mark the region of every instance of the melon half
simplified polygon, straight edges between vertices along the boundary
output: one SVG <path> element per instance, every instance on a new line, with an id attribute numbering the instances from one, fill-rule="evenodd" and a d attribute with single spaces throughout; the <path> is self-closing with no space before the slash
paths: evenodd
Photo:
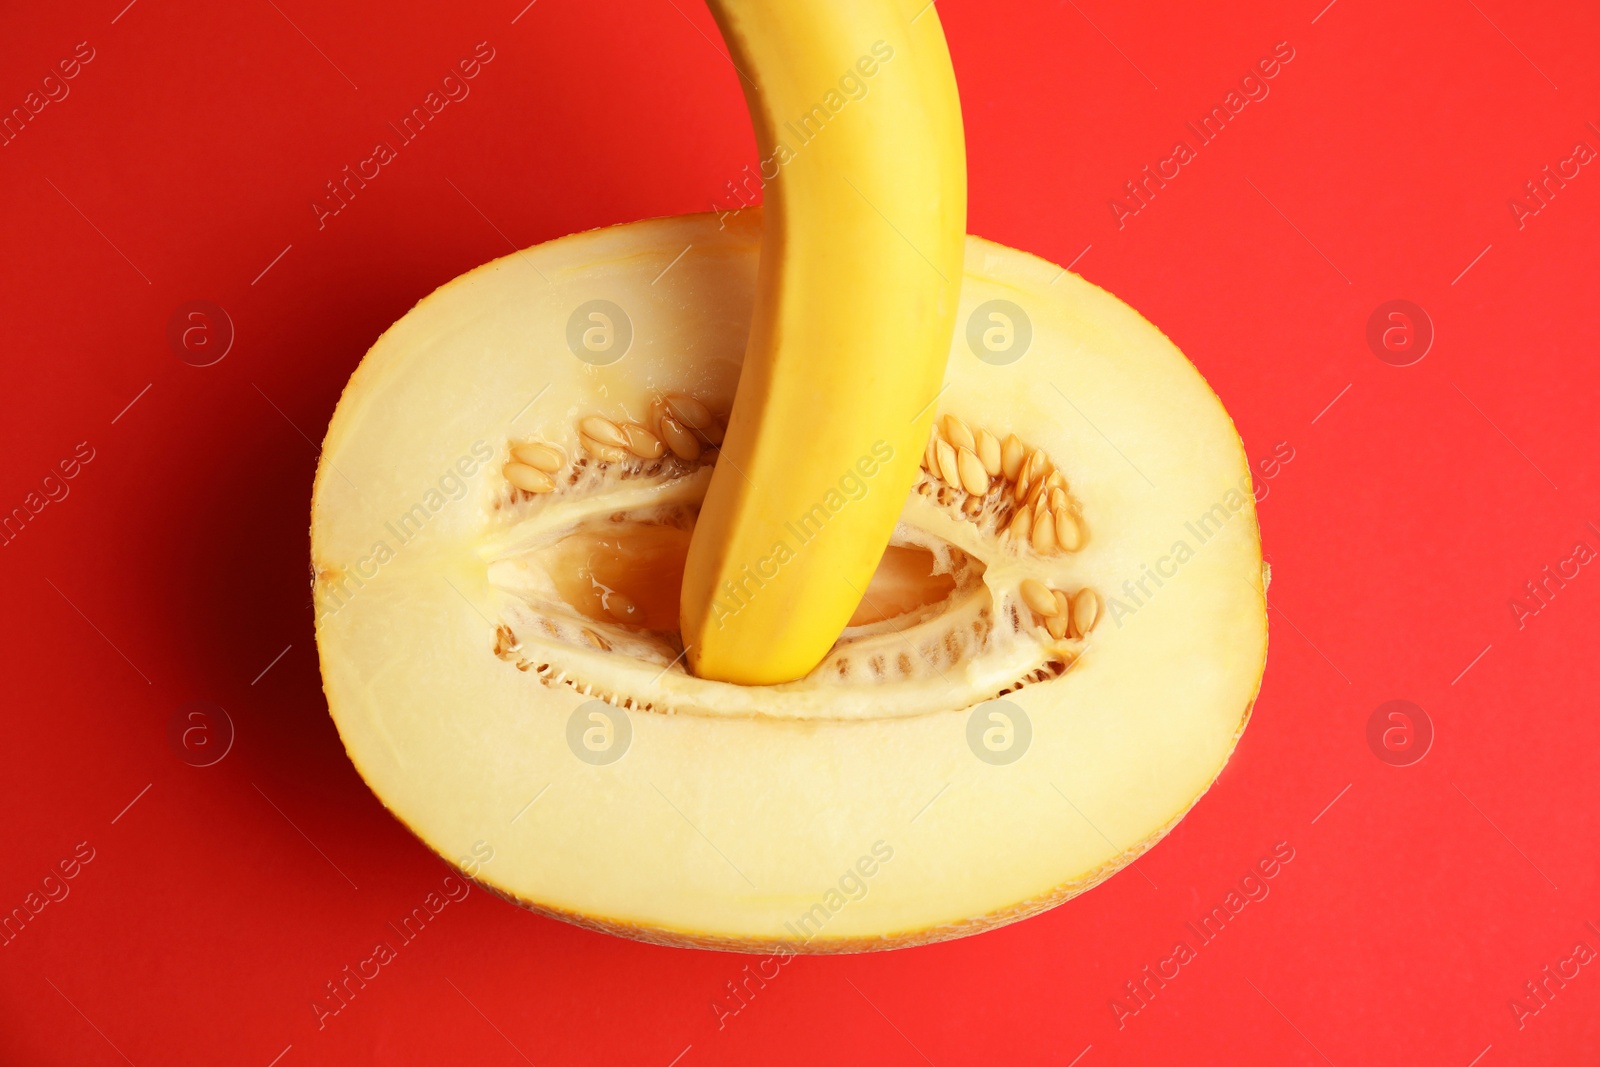
<path id="1" fill-rule="evenodd" d="M 731 405 L 751 320 L 760 243 L 760 211 L 646 221 L 567 237 L 490 262 L 433 292 L 378 340 L 350 381 L 329 427 L 316 480 L 311 531 L 319 650 L 328 705 L 351 759 L 381 801 L 434 851 L 495 892 L 544 914 L 642 941 L 749 951 L 839 952 L 892 948 L 969 934 L 1038 913 L 1102 881 L 1149 849 L 1202 795 L 1224 766 L 1250 714 L 1266 656 L 1265 579 L 1248 462 L 1230 418 L 1193 365 L 1139 313 L 1072 273 L 1020 252 L 969 237 L 956 332 L 934 434 L 890 545 L 848 629 L 808 677 L 775 686 L 740 686 L 690 674 L 676 620 L 684 556 Z M 797 509 L 789 549 L 868 492 L 881 456 L 865 455 L 826 496 Z M 725 593 L 731 616 L 785 561 L 783 544 Z"/>

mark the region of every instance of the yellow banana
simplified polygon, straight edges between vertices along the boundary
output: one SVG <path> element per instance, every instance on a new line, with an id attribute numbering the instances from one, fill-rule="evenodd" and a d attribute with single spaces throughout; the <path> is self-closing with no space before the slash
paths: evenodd
<path id="1" fill-rule="evenodd" d="M 774 684 L 802 677 L 827 653 L 859 604 L 892 534 L 926 446 L 952 334 L 962 272 L 966 222 L 965 146 L 957 87 L 937 11 L 925 0 L 709 0 L 745 86 L 766 182 L 764 230 L 754 319 L 726 438 L 691 542 L 681 597 L 681 628 L 692 670 L 703 677 L 744 684 Z"/>

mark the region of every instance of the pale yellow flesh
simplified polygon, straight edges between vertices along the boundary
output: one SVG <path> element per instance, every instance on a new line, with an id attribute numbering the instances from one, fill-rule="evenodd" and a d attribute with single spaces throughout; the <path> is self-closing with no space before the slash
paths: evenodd
<path id="1" fill-rule="evenodd" d="M 831 951 L 886 947 L 972 932 L 1061 900 L 1130 861 L 1181 816 L 1220 772 L 1242 728 L 1264 667 L 1266 633 L 1260 551 L 1245 457 L 1230 419 L 1197 372 L 1154 327 L 1106 292 L 1029 255 L 969 238 L 959 321 L 988 299 L 1012 300 L 1031 315 L 1035 340 L 1024 359 L 1000 368 L 978 361 L 957 336 L 942 408 L 1044 447 L 1070 477 L 1092 535 L 1082 551 L 1050 562 L 1055 582 L 1114 594 L 1187 541 L 1195 552 L 1133 613 L 1102 621 L 1086 654 L 1066 676 L 1010 695 L 1032 718 L 1032 747 L 1017 764 L 990 767 L 967 748 L 965 708 L 887 720 L 832 721 L 822 688 L 813 707 L 782 719 L 720 714 L 632 714 L 632 748 L 610 767 L 581 764 L 566 747 L 566 720 L 584 697 L 542 684 L 491 655 L 501 595 L 487 584 L 483 553 L 507 438 L 561 434 L 594 410 L 643 410 L 656 390 L 691 392 L 723 405 L 732 394 L 754 295 L 759 219 L 751 212 L 720 229 L 716 217 L 679 217 L 578 235 L 493 262 L 435 292 L 382 337 L 352 379 L 328 432 L 314 500 L 312 546 L 322 600 L 332 579 L 388 541 L 396 550 L 338 610 L 319 614 L 318 638 L 329 705 L 352 759 L 383 802 L 447 860 L 494 857 L 471 868 L 477 878 L 529 906 L 625 934 L 673 943 Z M 599 295 L 629 307 L 637 341 L 621 363 L 597 369 L 568 355 L 562 337 L 571 308 Z M 496 450 L 406 545 L 397 546 L 386 525 L 426 496 L 478 440 Z M 860 898 L 828 912 L 818 934 L 799 923 L 879 841 L 892 850 Z M 1219 504 L 1227 517 L 1202 545 L 1188 526 Z M 694 249 L 653 286 L 664 267 L 689 244 Z"/>
<path id="2" fill-rule="evenodd" d="M 926 442 L 954 323 L 966 226 L 966 164 L 957 87 L 937 12 L 923 1 L 712 0 L 711 6 L 746 83 L 766 182 L 765 232 L 749 344 L 722 455 L 704 505 L 685 572 L 680 620 L 690 663 L 697 675 L 745 684 L 770 684 L 799 678 L 817 664 L 849 621 L 891 535 Z M 883 456 L 870 493 L 840 513 L 771 578 L 751 572 L 790 528 L 863 459 Z"/>

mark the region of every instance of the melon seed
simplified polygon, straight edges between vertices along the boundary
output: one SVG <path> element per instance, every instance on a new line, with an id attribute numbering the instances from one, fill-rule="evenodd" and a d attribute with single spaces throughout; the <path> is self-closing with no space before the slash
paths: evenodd
<path id="1" fill-rule="evenodd" d="M 627 423 L 621 428 L 627 442 L 627 448 L 635 455 L 645 459 L 658 459 L 665 453 L 665 447 L 661 440 L 640 424 Z"/>
<path id="2" fill-rule="evenodd" d="M 597 460 L 609 462 L 622 462 L 626 459 L 628 454 L 623 448 L 599 441 L 587 435 L 582 435 L 580 439 L 584 450 Z"/>
<path id="3" fill-rule="evenodd" d="M 945 436 L 954 447 L 961 448 L 975 449 L 975 439 L 973 433 L 964 422 L 955 415 L 951 414 L 944 417 L 944 430 Z"/>
<path id="4" fill-rule="evenodd" d="M 670 394 L 665 397 L 665 402 L 675 419 L 681 424 L 693 430 L 705 431 L 713 422 L 711 412 L 704 404 L 692 397 L 679 394 Z"/>
<path id="5" fill-rule="evenodd" d="M 1026 604 L 1037 614 L 1047 617 L 1057 613 L 1057 602 L 1055 594 L 1038 579 L 1028 578 L 1020 584 L 1019 591 Z"/>
<path id="6" fill-rule="evenodd" d="M 1025 479 L 1030 483 L 1037 481 L 1044 477 L 1049 466 L 1048 458 L 1042 450 L 1035 449 L 1030 454 L 1024 468 Z"/>
<path id="7" fill-rule="evenodd" d="M 1045 620 L 1046 628 L 1052 638 L 1059 640 L 1065 639 L 1070 629 L 1070 623 L 1067 615 L 1050 615 Z"/>
<path id="8" fill-rule="evenodd" d="M 987 494 L 989 486 L 989 477 L 985 470 L 984 465 L 978 457 L 970 448 L 962 447 L 958 455 L 958 472 L 960 484 L 967 492 L 975 497 L 981 497 Z"/>
<path id="9" fill-rule="evenodd" d="M 653 433 L 660 435 L 660 422 L 667 409 L 665 400 L 658 397 L 652 402 L 643 425 Z"/>
<path id="10" fill-rule="evenodd" d="M 691 462 L 699 458 L 702 451 L 702 445 L 697 437 L 669 414 L 663 414 L 660 420 L 661 435 L 667 446 L 681 459 Z"/>
<path id="11" fill-rule="evenodd" d="M 1082 529 L 1075 517 L 1066 508 L 1052 512 L 1054 516 L 1055 535 L 1057 543 L 1063 551 L 1072 552 L 1079 550 L 1082 543 Z"/>
<path id="12" fill-rule="evenodd" d="M 943 481 L 950 485 L 960 485 L 960 476 L 957 454 L 950 443 L 943 441 L 939 441 L 936 446 L 938 472 Z"/>
<path id="13" fill-rule="evenodd" d="M 1051 514 L 1042 508 L 1036 514 L 1030 542 L 1037 553 L 1046 554 L 1054 550 L 1056 543 L 1054 523 Z"/>
<path id="14" fill-rule="evenodd" d="M 530 493 L 541 494 L 552 492 L 556 486 L 549 474 L 532 466 L 519 462 L 509 462 L 503 469 L 504 477 L 515 487 Z"/>
<path id="15" fill-rule="evenodd" d="M 535 468 L 546 473 L 555 473 L 565 464 L 565 456 L 559 448 L 543 443 L 531 443 L 512 447 L 511 456 L 518 462 Z"/>
<path id="16" fill-rule="evenodd" d="M 1018 471 L 1018 476 L 1013 489 L 1013 497 L 1015 502 L 1022 504 L 1025 500 L 1028 488 L 1026 476 L 1026 470 L 1024 469 Z"/>
<path id="17" fill-rule="evenodd" d="M 977 436 L 977 447 L 975 451 L 989 478 L 999 477 L 1003 472 L 1002 451 L 999 440 L 988 430 L 980 429 Z"/>
<path id="18" fill-rule="evenodd" d="M 1098 619 L 1101 606 L 1100 597 L 1093 589 L 1085 588 L 1078 592 L 1072 601 L 1072 629 L 1076 636 L 1081 637 L 1085 636 L 1092 630 Z"/>
<path id="19" fill-rule="evenodd" d="M 608 591 L 603 598 L 603 603 L 606 611 L 620 622 L 631 622 L 639 617 L 638 608 L 633 600 L 620 592 Z"/>
<path id="20" fill-rule="evenodd" d="M 628 447 L 627 437 L 617 425 L 609 420 L 599 416 L 589 416 L 579 421 L 579 432 L 603 445 L 608 445 L 618 449 L 624 449 Z"/>
<path id="21" fill-rule="evenodd" d="M 1002 469 L 1005 476 L 1008 480 L 1016 480 L 1021 472 L 1022 466 L 1025 458 L 1024 447 L 1016 434 L 1012 433 L 1007 436 L 1002 445 Z"/>
<path id="22" fill-rule="evenodd" d="M 1033 522 L 1032 510 L 1027 505 L 1023 505 L 1016 513 L 1008 530 L 1011 536 L 1024 543 L 1028 542 L 1031 538 Z"/>

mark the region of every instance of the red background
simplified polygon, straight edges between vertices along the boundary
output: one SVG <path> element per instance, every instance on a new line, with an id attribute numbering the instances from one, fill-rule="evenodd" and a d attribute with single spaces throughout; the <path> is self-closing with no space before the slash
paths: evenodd
<path id="1" fill-rule="evenodd" d="M 1167 330 L 1223 396 L 1257 462 L 1283 441 L 1295 450 L 1261 508 L 1274 605 L 1271 662 L 1251 727 L 1211 795 L 1133 871 L 1042 917 L 973 939 L 885 955 L 797 960 L 720 1030 L 711 1004 L 748 958 L 633 944 L 537 917 L 475 891 L 320 1029 L 309 1003 L 436 885 L 445 871 L 372 797 L 345 758 L 319 690 L 308 588 L 306 518 L 317 446 L 345 379 L 382 329 L 441 282 L 509 250 L 593 226 L 709 208 L 756 153 L 735 74 L 697 0 L 311 4 L 305 1 L 98 0 L 9 6 L 0 43 L 0 105 L 9 110 L 84 39 L 96 57 L 1 153 L 0 311 L 5 354 L 0 505 L 9 512 L 82 440 L 95 457 L 0 553 L 6 604 L 0 908 L 13 909 L 83 840 L 96 856 L 0 953 L 0 1061 L 9 1064 L 673 1063 L 1074 1064 L 1579 1064 L 1600 1048 L 1600 966 L 1589 965 L 1520 1025 L 1508 1002 L 1582 940 L 1600 950 L 1595 697 L 1600 568 L 1587 567 L 1520 628 L 1510 600 L 1581 540 L 1600 549 L 1595 423 L 1600 174 L 1586 167 L 1520 228 L 1507 202 L 1581 140 L 1600 148 L 1600 14 L 1547 0 L 1192 5 L 966 0 L 940 3 L 963 94 L 971 163 L 971 231 L 1075 266 Z M 497 51 L 471 89 L 321 231 L 308 204 L 482 40 Z M 1119 231 L 1107 202 L 1283 40 L 1296 56 L 1221 136 Z M 1279 841 L 1296 850 L 1270 889 L 1120 1028 L 1111 1001 Z M 1368 315 L 1393 297 L 1421 304 L 1438 334 L 1425 360 L 1403 369 L 1380 362 L 1364 340 Z M 179 361 L 165 339 L 169 317 L 193 298 L 223 305 L 238 331 L 227 358 L 203 369 Z M 201 769 L 178 760 L 167 736 L 175 710 L 198 698 L 226 707 L 238 734 L 225 760 Z M 1368 749 L 1366 720 L 1391 698 L 1420 704 L 1437 734 L 1422 762 L 1395 768 Z"/>

